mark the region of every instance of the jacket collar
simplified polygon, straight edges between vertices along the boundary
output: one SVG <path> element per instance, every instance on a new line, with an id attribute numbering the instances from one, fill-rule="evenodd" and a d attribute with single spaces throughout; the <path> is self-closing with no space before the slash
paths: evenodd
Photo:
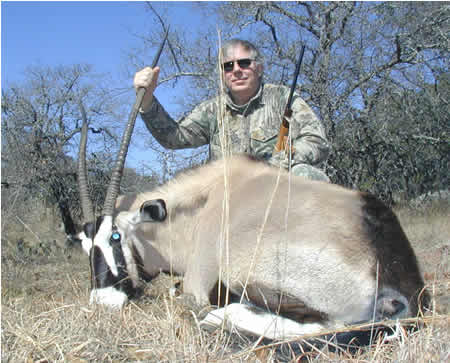
<path id="1" fill-rule="evenodd" d="M 264 84 L 261 82 L 260 86 L 256 95 L 251 98 L 246 104 L 242 105 L 238 105 L 233 102 L 231 95 L 229 91 L 227 91 L 226 96 L 226 103 L 229 108 L 240 113 L 245 113 L 246 110 L 250 109 L 251 106 L 255 107 L 257 103 L 261 103 L 262 105 Z"/>

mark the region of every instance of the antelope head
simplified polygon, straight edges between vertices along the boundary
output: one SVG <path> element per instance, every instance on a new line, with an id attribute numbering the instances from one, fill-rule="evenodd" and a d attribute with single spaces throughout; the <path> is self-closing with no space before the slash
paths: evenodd
<path id="1" fill-rule="evenodd" d="M 101 216 L 96 219 L 88 191 L 86 163 L 86 151 L 88 127 L 86 113 L 82 103 L 79 103 L 83 122 L 78 159 L 78 184 L 83 216 L 83 230 L 78 236 L 81 241 L 83 248 L 89 255 L 91 275 L 91 289 L 90 302 L 103 304 L 113 307 L 120 307 L 127 302 L 128 297 L 134 296 L 137 291 L 138 272 L 134 262 L 131 242 L 135 228 L 140 223 L 152 221 L 163 221 L 166 216 L 166 209 L 163 200 L 154 200 L 144 203 L 139 211 L 131 212 L 115 213 L 115 206 L 118 195 L 126 157 L 138 111 L 146 89 L 138 89 L 137 97 L 123 135 L 120 147 L 107 191 Z M 152 65 L 153 69 L 156 65 L 168 35 L 168 29 Z"/>

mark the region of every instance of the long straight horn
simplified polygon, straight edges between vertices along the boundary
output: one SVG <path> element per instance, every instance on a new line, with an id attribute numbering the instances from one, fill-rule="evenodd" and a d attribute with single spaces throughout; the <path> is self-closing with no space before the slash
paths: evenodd
<path id="1" fill-rule="evenodd" d="M 136 100 L 131 112 L 126 128 L 124 132 L 115 165 L 105 199 L 103 210 L 103 216 L 112 216 L 113 214 L 115 203 L 118 195 L 126 157 L 138 112 L 140 107 L 146 90 L 144 88 L 140 88 L 137 93 Z M 165 44 L 168 34 L 168 28 L 165 33 L 163 41 L 159 49 L 151 66 L 153 69 L 157 64 L 160 56 Z"/>
<path id="2" fill-rule="evenodd" d="M 89 197 L 87 179 L 86 156 L 87 137 L 88 129 L 87 118 L 84 106 L 80 99 L 79 104 L 83 123 L 82 127 L 80 145 L 78 157 L 78 184 L 80 197 L 84 223 L 95 222 L 94 211 L 91 201 Z"/>

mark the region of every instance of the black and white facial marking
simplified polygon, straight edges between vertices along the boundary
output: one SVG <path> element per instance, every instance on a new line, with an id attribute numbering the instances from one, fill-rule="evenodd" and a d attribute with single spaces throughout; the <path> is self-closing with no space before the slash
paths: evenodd
<path id="1" fill-rule="evenodd" d="M 80 241 L 82 248 L 88 256 L 90 255 L 90 251 L 93 245 L 93 240 L 95 236 L 96 232 L 99 228 L 103 220 L 103 216 L 97 218 L 96 223 L 86 223 L 82 226 L 82 230 L 76 236 L 76 238 Z"/>
<path id="2" fill-rule="evenodd" d="M 119 308 L 127 302 L 129 296 L 134 295 L 134 289 L 127 270 L 127 265 L 123 251 L 127 249 L 126 243 L 122 244 L 124 235 L 113 223 L 113 216 L 105 216 L 93 240 L 93 245 L 90 251 L 91 279 L 92 289 L 90 299 L 91 303 L 99 303 Z"/>
<path id="3" fill-rule="evenodd" d="M 138 272 L 135 265 L 135 260 L 132 252 L 127 240 L 134 231 L 135 228 L 139 223 L 164 221 L 166 217 L 166 207 L 164 201 L 160 200 L 153 200 L 144 202 L 139 211 L 122 213 L 117 216 L 115 222 L 112 216 L 104 216 L 93 239 L 90 227 L 87 225 L 84 232 L 87 240 L 91 237 L 92 245 L 90 249 L 90 256 L 92 289 L 90 299 L 90 303 L 98 303 L 115 308 L 119 308 L 125 304 L 129 298 L 134 296 L 137 291 L 136 285 L 130 275 L 138 279 Z"/>

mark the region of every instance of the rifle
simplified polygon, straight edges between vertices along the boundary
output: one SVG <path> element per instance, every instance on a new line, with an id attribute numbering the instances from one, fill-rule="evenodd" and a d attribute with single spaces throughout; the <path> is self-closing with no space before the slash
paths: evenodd
<path id="1" fill-rule="evenodd" d="M 297 62 L 295 71 L 294 76 L 294 80 L 291 87 L 287 103 L 280 128 L 278 136 L 277 142 L 274 149 L 274 155 L 282 150 L 286 150 L 287 146 L 286 144 L 287 136 L 289 132 L 289 123 L 286 119 L 292 116 L 292 110 L 291 108 L 293 99 L 293 95 L 295 90 L 300 69 L 303 58 L 305 47 L 305 45 L 302 46 L 299 58 Z"/>

